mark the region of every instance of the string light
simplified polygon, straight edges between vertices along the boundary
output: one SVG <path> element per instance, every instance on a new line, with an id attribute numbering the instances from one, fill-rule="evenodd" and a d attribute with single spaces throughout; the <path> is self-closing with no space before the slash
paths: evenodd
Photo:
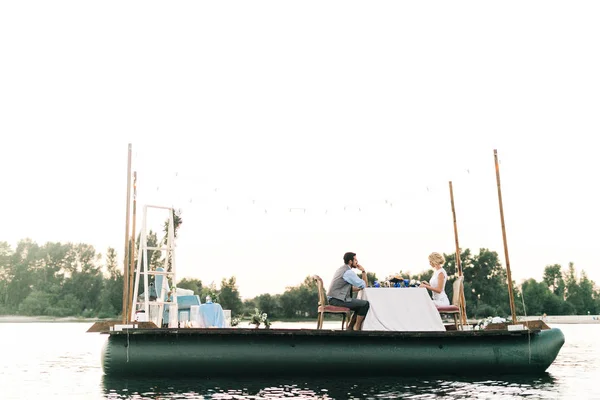
<path id="1" fill-rule="evenodd" d="M 253 196 L 240 196 L 239 191 L 233 190 L 221 190 L 221 185 L 207 186 L 211 183 L 204 183 L 206 179 L 197 175 L 189 175 L 178 170 L 171 172 L 160 171 L 156 173 L 148 172 L 145 176 L 155 178 L 162 175 L 162 181 L 167 180 L 167 185 L 160 184 L 156 186 L 156 193 L 167 195 L 172 191 L 174 196 L 180 197 L 188 195 L 189 203 L 208 210 L 212 205 L 218 207 L 220 202 L 224 203 L 226 212 L 233 211 L 231 204 L 227 204 L 234 196 L 237 205 L 235 208 L 243 213 L 244 205 L 244 200 L 238 200 L 246 197 L 249 205 L 259 206 L 263 214 L 269 214 L 272 210 L 287 209 L 289 213 L 300 210 L 302 214 L 306 214 L 309 209 L 328 216 L 339 207 L 346 213 L 360 213 L 379 210 L 393 210 L 395 202 L 399 201 L 403 204 L 419 197 L 419 192 L 425 195 L 439 196 L 447 191 L 446 182 L 441 183 L 413 186 L 412 190 L 406 190 L 406 185 L 393 189 L 396 193 L 395 197 L 402 197 L 394 200 L 389 197 L 361 201 L 354 205 L 347 204 L 336 206 L 314 205 L 299 207 L 287 207 L 283 202 L 273 205 L 272 201 L 264 202 Z M 469 167 L 460 169 L 464 175 L 470 179 L 473 177 L 473 168 Z M 212 192 L 214 196 L 220 196 L 211 198 L 202 195 L 204 191 Z M 137 150 L 134 154 L 134 159 L 139 160 L 139 155 Z M 141 185 L 143 189 L 143 175 Z M 192 190 L 197 193 L 188 193 Z M 270 206 L 265 206 L 266 202 Z"/>

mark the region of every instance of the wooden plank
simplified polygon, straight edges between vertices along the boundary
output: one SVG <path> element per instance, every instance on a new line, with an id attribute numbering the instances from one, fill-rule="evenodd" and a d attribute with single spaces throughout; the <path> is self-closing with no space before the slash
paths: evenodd
<path id="1" fill-rule="evenodd" d="M 98 321 L 93 324 L 86 332 L 91 333 L 106 333 L 111 332 L 110 329 L 112 326 L 122 324 L 122 320 L 107 320 L 105 321 Z M 135 322 L 139 329 L 158 329 L 158 327 L 152 322 Z"/>
<path id="2" fill-rule="evenodd" d="M 531 330 L 546 330 L 551 328 L 542 320 L 533 320 L 531 321 L 520 321 L 517 323 L 525 326 Z M 508 325 L 514 325 L 508 321 L 504 323 L 491 323 L 487 325 L 485 329 L 486 331 L 491 330 L 507 330 Z"/>

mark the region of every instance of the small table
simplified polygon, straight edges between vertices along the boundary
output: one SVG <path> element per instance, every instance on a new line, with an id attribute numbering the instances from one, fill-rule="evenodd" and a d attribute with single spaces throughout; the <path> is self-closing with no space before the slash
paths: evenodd
<path id="1" fill-rule="evenodd" d="M 370 308 L 363 323 L 362 330 L 391 331 L 445 331 L 441 317 L 425 288 L 365 288 L 359 292 L 358 298 L 369 301 Z"/>
<path id="2" fill-rule="evenodd" d="M 225 319 L 223 310 L 220 304 L 216 303 L 204 303 L 199 306 L 200 327 L 207 328 L 212 327 L 221 328 L 225 328 Z"/>

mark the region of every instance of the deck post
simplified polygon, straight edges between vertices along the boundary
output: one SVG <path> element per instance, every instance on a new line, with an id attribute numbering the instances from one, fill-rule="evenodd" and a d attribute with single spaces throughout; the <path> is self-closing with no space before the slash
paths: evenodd
<path id="1" fill-rule="evenodd" d="M 498 158 L 496 149 L 494 149 L 494 155 L 496 176 L 498 193 L 499 204 L 501 224 L 504 247 L 505 258 L 506 262 L 507 275 L 509 294 L 510 307 L 511 311 L 513 324 L 517 324 L 516 315 L 514 300 L 512 279 L 510 265 L 507 242 L 503 210 L 501 189 L 499 167 Z"/>
<path id="2" fill-rule="evenodd" d="M 131 184 L 131 164 L 132 146 L 129 142 L 128 147 L 127 176 L 126 212 L 125 241 L 123 280 L 122 312 L 122 323 L 125 324 L 128 319 L 128 307 L 127 300 L 129 297 L 128 292 L 129 286 L 128 281 L 129 275 L 128 271 L 129 261 L 129 232 L 130 210 Z"/>
<path id="3" fill-rule="evenodd" d="M 460 253 L 461 253 L 459 245 L 457 226 L 455 209 L 454 202 L 452 181 L 449 181 L 449 185 L 451 204 L 452 213 L 453 217 L 453 222 L 455 239 L 456 257 L 456 264 L 459 276 L 463 276 L 463 274 L 460 257 Z M 462 289 L 460 295 L 460 306 L 461 320 L 462 324 L 467 325 L 466 310 L 466 304 L 464 294 L 464 280 L 463 282 Z"/>
<path id="4" fill-rule="evenodd" d="M 134 258 L 135 250 L 136 220 L 137 189 L 137 173 L 138 172 L 134 171 L 133 176 L 133 201 L 132 218 L 131 247 L 131 255 L 130 262 L 129 275 L 128 282 L 129 280 L 128 302 L 127 307 L 129 314 L 129 321 L 135 320 L 135 310 L 132 310 L 133 298 L 132 299 L 133 293 L 134 269 L 135 256 Z"/>

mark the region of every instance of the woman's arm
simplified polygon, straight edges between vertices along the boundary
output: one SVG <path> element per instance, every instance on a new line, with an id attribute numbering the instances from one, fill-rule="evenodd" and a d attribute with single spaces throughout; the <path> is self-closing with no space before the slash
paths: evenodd
<path id="1" fill-rule="evenodd" d="M 445 280 L 446 279 L 439 279 L 439 275 L 438 277 L 437 286 L 435 287 L 432 286 L 427 283 L 428 282 L 423 281 L 421 285 L 421 287 L 424 287 L 432 291 L 437 293 L 441 293 L 443 291 L 443 287 Z M 435 272 L 439 274 L 442 272 L 440 271 L 441 272 Z"/>

